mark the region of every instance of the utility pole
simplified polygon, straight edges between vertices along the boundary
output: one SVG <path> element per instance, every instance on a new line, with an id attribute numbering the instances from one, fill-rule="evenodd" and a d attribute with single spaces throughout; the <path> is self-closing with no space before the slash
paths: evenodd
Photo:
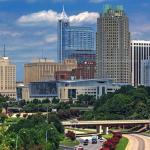
<path id="1" fill-rule="evenodd" d="M 18 149 L 18 135 L 17 133 L 16 142 L 16 150 Z"/>
<path id="2" fill-rule="evenodd" d="M 46 142 L 46 150 L 47 150 L 47 139 L 48 133 L 46 129 L 46 138 L 45 136 L 46 140 L 45 138 Z"/>

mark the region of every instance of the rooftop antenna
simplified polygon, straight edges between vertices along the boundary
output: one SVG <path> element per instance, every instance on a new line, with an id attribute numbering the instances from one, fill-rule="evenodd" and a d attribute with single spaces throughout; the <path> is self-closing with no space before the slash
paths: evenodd
<path id="1" fill-rule="evenodd" d="M 3 48 L 4 56 L 5 58 L 5 49 L 6 51 L 5 47 L 5 43 Z"/>

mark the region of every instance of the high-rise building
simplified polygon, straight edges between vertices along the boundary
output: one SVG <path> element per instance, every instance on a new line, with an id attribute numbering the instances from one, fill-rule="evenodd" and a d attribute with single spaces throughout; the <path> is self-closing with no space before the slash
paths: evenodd
<path id="1" fill-rule="evenodd" d="M 141 83 L 140 84 L 145 86 L 149 86 L 150 88 L 150 59 L 146 59 L 148 60 L 142 60 L 141 63 L 141 78 L 140 76 L 141 79 Z"/>
<path id="2" fill-rule="evenodd" d="M 106 5 L 104 10 L 102 14 L 101 12 L 100 15 L 98 19 L 97 20 L 97 42 L 96 46 L 97 52 L 97 77 L 100 78 L 107 78 L 111 79 L 115 82 L 124 83 L 131 83 L 131 59 L 130 42 L 130 38 L 129 27 L 128 18 L 124 11 L 122 6 L 117 6 L 114 10 L 111 6 L 107 5 Z"/>
<path id="3" fill-rule="evenodd" d="M 132 60 L 132 85 L 137 86 L 141 84 L 141 61 L 147 59 L 149 59 L 150 57 L 150 41 L 136 40 L 132 40 L 131 43 Z"/>
<path id="4" fill-rule="evenodd" d="M 31 82 L 45 81 L 50 80 L 54 80 L 54 75 L 56 71 L 71 71 L 73 69 L 77 68 L 77 61 L 74 59 L 67 59 L 62 62 L 64 63 L 58 63 L 48 59 L 40 59 L 36 60 L 31 63 L 25 64 L 24 67 L 24 81 L 25 85 L 26 85 Z"/>
<path id="5" fill-rule="evenodd" d="M 55 72 L 55 79 L 58 80 L 67 80 L 82 79 L 93 79 L 95 78 L 96 70 L 96 62 L 94 61 L 86 61 L 81 63 L 80 62 L 77 66 L 77 68 L 76 68 L 71 71 L 59 71 Z"/>
<path id="6" fill-rule="evenodd" d="M 68 18 L 63 8 L 63 11 L 59 20 L 58 21 L 58 58 L 59 62 L 64 62 L 62 61 L 69 58 L 74 59 L 76 59 L 78 63 L 80 63 L 89 60 L 93 60 L 95 61 L 96 54 L 95 47 L 95 35 L 94 30 L 90 27 L 85 27 L 71 26 Z"/>
<path id="7" fill-rule="evenodd" d="M 16 65 L 12 64 L 11 63 L 9 58 L 7 57 L 0 57 L 0 94 L 4 96 L 9 96 L 7 97 L 14 98 L 15 100 L 16 96 Z"/>

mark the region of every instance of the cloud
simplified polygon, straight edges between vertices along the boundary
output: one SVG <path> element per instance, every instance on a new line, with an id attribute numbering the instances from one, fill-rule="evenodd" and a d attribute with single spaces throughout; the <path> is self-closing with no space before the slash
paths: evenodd
<path id="1" fill-rule="evenodd" d="M 40 24 L 45 25 L 43 24 L 47 23 L 51 25 L 56 26 L 56 24 L 60 16 L 60 15 L 61 14 L 56 12 L 52 10 L 44 11 L 46 10 L 42 11 L 26 15 L 20 17 L 17 21 L 19 24 L 24 25 L 42 25 Z M 74 24 L 74 25 L 77 24 L 82 24 L 86 23 L 88 24 L 92 24 L 96 23 L 97 17 L 98 19 L 99 14 L 95 12 L 90 12 L 86 11 L 81 13 L 80 13 L 76 15 L 70 16 L 69 18 L 70 22 Z"/>
<path id="2" fill-rule="evenodd" d="M 57 34 L 52 34 L 47 36 L 46 36 L 45 40 L 48 44 L 49 43 L 57 42 Z"/>
<path id="3" fill-rule="evenodd" d="M 86 11 L 84 12 L 77 14 L 79 15 L 74 15 L 69 17 L 70 22 L 74 24 L 82 24 L 86 23 L 91 24 L 95 24 L 99 15 L 99 14 L 95 12 L 90 12 Z"/>
<path id="4" fill-rule="evenodd" d="M 25 15 L 20 17 L 17 22 L 20 24 L 28 25 L 32 25 L 39 24 L 47 22 L 50 24 L 52 24 L 56 22 L 57 22 L 58 17 L 58 13 L 52 10 L 48 10 L 50 11 L 41 11 L 36 13 L 28 14 L 30 15 Z"/>
<path id="5" fill-rule="evenodd" d="M 100 3 L 108 1 L 106 0 L 91 0 L 88 2 L 93 3 Z"/>

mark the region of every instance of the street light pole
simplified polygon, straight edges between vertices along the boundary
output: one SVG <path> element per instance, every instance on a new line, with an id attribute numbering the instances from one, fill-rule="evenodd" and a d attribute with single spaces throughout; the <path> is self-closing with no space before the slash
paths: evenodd
<path id="1" fill-rule="evenodd" d="M 47 133 L 48 133 L 46 129 L 46 138 L 45 136 L 46 140 L 46 150 L 47 150 Z"/>
<path id="2" fill-rule="evenodd" d="M 18 135 L 17 133 L 16 142 L 16 150 L 18 149 Z"/>

